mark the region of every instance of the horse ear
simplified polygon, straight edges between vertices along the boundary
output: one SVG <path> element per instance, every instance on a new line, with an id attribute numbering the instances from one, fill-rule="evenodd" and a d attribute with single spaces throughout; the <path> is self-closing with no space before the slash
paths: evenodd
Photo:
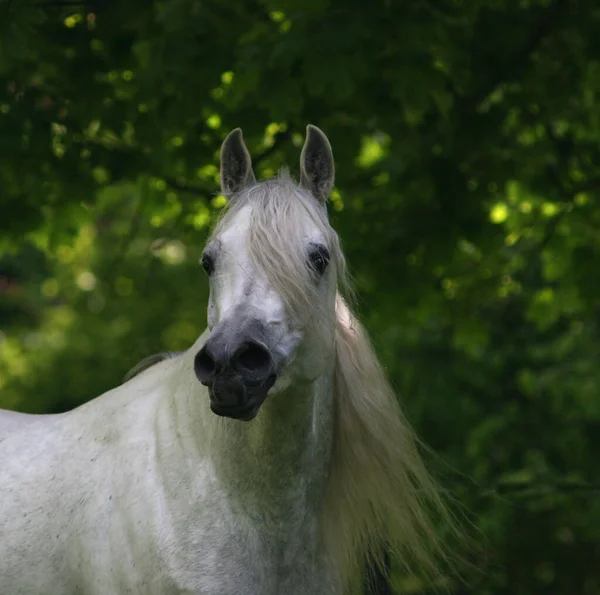
<path id="1" fill-rule="evenodd" d="M 322 203 L 325 203 L 330 194 L 334 184 L 335 171 L 333 155 L 330 143 L 325 134 L 318 128 L 312 125 L 308 125 L 306 139 L 302 151 L 300 161 L 301 174 L 300 181 L 301 186 L 311 191 L 314 196 Z"/>
<path id="2" fill-rule="evenodd" d="M 252 168 L 251 158 L 243 139 L 242 129 L 236 128 L 227 136 L 222 145 L 220 155 L 221 164 L 220 167 L 220 177 L 222 193 L 226 196 L 230 196 L 241 190 L 248 185 L 256 181 Z"/>

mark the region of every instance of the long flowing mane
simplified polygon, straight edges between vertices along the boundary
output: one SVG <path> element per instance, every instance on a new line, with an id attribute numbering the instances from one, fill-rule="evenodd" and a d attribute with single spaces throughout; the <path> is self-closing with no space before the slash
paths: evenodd
<path id="1" fill-rule="evenodd" d="M 357 580 L 366 558 L 382 566 L 382 553 L 387 550 L 409 575 L 419 574 L 430 581 L 440 576 L 449 556 L 434 522 L 436 518 L 458 537 L 460 533 L 425 466 L 418 450 L 418 440 L 406 420 L 365 331 L 342 297 L 338 295 L 336 307 L 337 320 L 334 406 L 335 410 L 333 458 L 324 514 L 326 542 L 347 586 Z"/>

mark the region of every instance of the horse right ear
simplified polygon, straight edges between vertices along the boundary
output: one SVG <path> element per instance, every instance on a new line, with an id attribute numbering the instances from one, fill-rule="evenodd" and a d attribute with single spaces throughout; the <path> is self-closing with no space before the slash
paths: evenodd
<path id="1" fill-rule="evenodd" d="M 248 185 L 256 181 L 252 168 L 251 158 L 248 150 L 244 142 L 241 128 L 236 128 L 227 136 L 222 145 L 220 155 L 220 173 L 221 189 L 223 194 L 228 197 L 238 192 Z"/>
<path id="2" fill-rule="evenodd" d="M 325 134 L 316 126 L 308 125 L 306 139 L 302 151 L 300 161 L 301 176 L 300 185 L 308 190 L 324 205 L 333 187 L 335 175 L 334 159 L 330 143 Z"/>

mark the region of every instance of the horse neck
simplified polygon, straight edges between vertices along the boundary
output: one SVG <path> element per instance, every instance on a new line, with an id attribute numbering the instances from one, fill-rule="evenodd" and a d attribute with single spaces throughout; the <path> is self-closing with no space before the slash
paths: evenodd
<path id="1" fill-rule="evenodd" d="M 250 515 L 267 512 L 273 516 L 290 516 L 290 510 L 318 513 L 322 508 L 330 463 L 333 434 L 333 367 L 312 383 L 291 387 L 276 395 L 268 397 L 254 421 L 246 422 L 219 417 L 210 411 L 207 393 L 194 376 L 191 358 L 180 373 L 187 379 L 179 385 L 183 390 L 176 391 L 173 406 L 177 420 L 174 428 L 179 436 L 193 437 L 194 444 L 187 442 L 187 456 L 192 448 L 201 459 L 209 461 L 215 477 L 231 499 L 233 506 L 242 508 Z"/>

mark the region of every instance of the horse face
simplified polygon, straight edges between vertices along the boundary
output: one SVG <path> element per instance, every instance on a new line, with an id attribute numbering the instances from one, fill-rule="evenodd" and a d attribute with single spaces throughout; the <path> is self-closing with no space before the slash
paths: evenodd
<path id="1" fill-rule="evenodd" d="M 209 388 L 211 408 L 216 414 L 243 420 L 253 419 L 268 395 L 282 392 L 293 383 L 313 381 L 323 373 L 329 363 L 333 348 L 336 284 L 336 265 L 331 256 L 331 236 L 324 209 L 313 191 L 302 190 L 287 178 L 255 184 L 245 146 L 240 147 L 241 135 L 235 132 L 225 141 L 222 153 L 222 164 L 229 164 L 229 169 L 221 174 L 223 191 L 236 194 L 232 208 L 205 248 L 202 264 L 210 279 L 211 288 L 208 310 L 209 339 L 195 357 L 195 372 L 200 382 Z"/>

